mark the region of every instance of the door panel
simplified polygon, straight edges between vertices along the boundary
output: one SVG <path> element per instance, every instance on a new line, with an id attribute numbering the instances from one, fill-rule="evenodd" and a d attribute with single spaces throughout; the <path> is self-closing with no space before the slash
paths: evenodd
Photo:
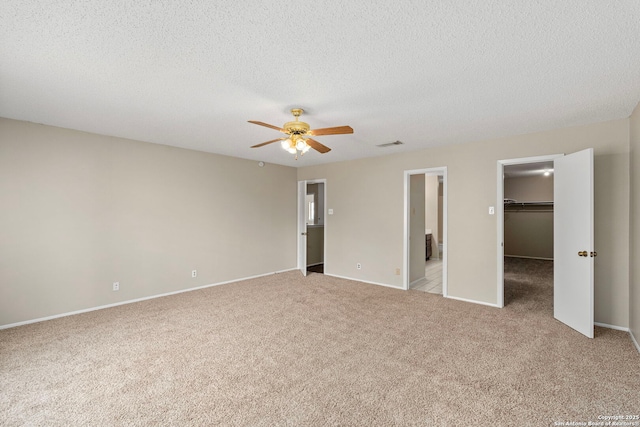
<path id="1" fill-rule="evenodd" d="M 593 172 L 593 149 L 588 149 L 559 158 L 554 161 L 554 317 L 574 329 L 588 337 L 593 338 L 594 328 L 593 302 L 594 266 L 594 243 Z"/>
<path id="2" fill-rule="evenodd" d="M 306 238 L 307 230 L 305 214 L 305 208 L 307 189 L 307 181 L 298 181 L 298 233 L 297 237 L 298 243 L 298 268 L 305 277 L 307 274 L 307 240 Z"/>

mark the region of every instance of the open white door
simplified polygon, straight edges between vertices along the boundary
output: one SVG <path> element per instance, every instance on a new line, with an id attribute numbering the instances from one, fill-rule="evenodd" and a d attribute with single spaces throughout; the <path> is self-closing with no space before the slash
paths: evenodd
<path id="1" fill-rule="evenodd" d="M 596 254 L 594 250 L 593 159 L 593 148 L 554 159 L 554 317 L 579 332 L 590 338 L 594 337 L 594 258 Z"/>
<path id="2" fill-rule="evenodd" d="M 307 274 L 307 227 L 305 215 L 305 208 L 307 189 L 307 181 L 299 181 L 298 186 L 298 246 L 297 250 L 298 256 L 298 268 L 305 277 Z"/>

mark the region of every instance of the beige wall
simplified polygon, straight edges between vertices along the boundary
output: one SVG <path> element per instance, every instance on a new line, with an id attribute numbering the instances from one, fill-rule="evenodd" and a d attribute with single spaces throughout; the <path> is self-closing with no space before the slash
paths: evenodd
<path id="1" fill-rule="evenodd" d="M 554 193 L 553 175 L 548 176 L 540 175 L 533 176 L 513 177 L 504 179 L 504 197 L 513 199 L 519 202 L 553 201 Z"/>
<path id="2" fill-rule="evenodd" d="M 640 343 L 640 103 L 635 109 L 630 120 L 630 138 L 631 152 L 630 161 L 631 183 L 630 193 L 631 195 L 631 209 L 630 222 L 631 226 L 630 235 L 630 296 L 629 300 L 630 310 L 630 329 L 635 338 L 637 343 Z"/>
<path id="3" fill-rule="evenodd" d="M 294 268 L 296 260 L 296 195 L 296 169 L 268 164 L 260 169 L 257 162 L 4 119 L 0 119 L 0 316 L 0 326 L 179 290 Z M 113 292 L 111 284 L 120 281 L 120 292 Z M 197 268 L 198 278 L 191 279 L 190 271 Z"/>
<path id="4" fill-rule="evenodd" d="M 537 207 L 505 209 L 504 214 L 504 252 L 506 256 L 526 257 L 548 259 L 553 259 L 553 206 L 541 208 Z M 553 176 L 536 175 L 532 176 L 504 178 L 504 198 L 512 199 L 519 202 L 554 201 L 553 188 Z"/>
<path id="5" fill-rule="evenodd" d="M 324 251 L 324 226 L 307 225 L 307 239 L 306 237 L 307 244 L 307 266 L 317 265 L 323 263 Z"/>
<path id="6" fill-rule="evenodd" d="M 426 256 L 425 235 L 425 174 L 410 175 L 410 210 L 409 214 L 410 240 L 410 275 L 409 279 L 410 283 L 414 282 L 425 277 L 425 260 Z"/>
<path id="7" fill-rule="evenodd" d="M 332 164 L 298 168 L 298 179 L 326 178 L 328 191 L 327 208 L 335 209 L 327 235 L 326 259 L 327 273 L 400 287 L 403 279 L 393 272 L 403 265 L 403 171 L 447 166 L 448 173 L 448 295 L 491 304 L 497 304 L 497 231 L 496 216 L 487 215 L 488 206 L 495 206 L 497 199 L 497 160 L 574 152 L 593 146 L 595 153 L 595 242 L 599 255 L 596 260 L 595 317 L 597 322 L 628 327 L 629 311 L 629 226 L 629 119 L 601 123 L 460 145 L 437 147 L 421 151 Z M 354 269 L 358 259 L 363 264 L 362 271 Z"/>

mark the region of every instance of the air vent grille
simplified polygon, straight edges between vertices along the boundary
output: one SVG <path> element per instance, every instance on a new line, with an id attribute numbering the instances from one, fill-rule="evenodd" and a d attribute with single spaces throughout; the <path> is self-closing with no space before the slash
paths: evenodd
<path id="1" fill-rule="evenodd" d="M 384 143 L 384 144 L 377 145 L 377 147 L 381 147 L 382 148 L 394 146 L 401 145 L 405 144 L 404 143 L 398 140 L 393 142 L 388 143 Z"/>

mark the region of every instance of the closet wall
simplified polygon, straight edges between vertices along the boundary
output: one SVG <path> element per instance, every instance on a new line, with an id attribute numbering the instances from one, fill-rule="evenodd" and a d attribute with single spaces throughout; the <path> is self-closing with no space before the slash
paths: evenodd
<path id="1" fill-rule="evenodd" d="M 505 207 L 504 222 L 505 256 L 553 259 L 553 206 L 521 206 L 513 205 L 509 208 Z M 504 183 L 504 199 L 512 199 L 518 202 L 546 202 L 553 201 L 553 176 L 534 175 L 536 176 L 505 178 Z"/>

